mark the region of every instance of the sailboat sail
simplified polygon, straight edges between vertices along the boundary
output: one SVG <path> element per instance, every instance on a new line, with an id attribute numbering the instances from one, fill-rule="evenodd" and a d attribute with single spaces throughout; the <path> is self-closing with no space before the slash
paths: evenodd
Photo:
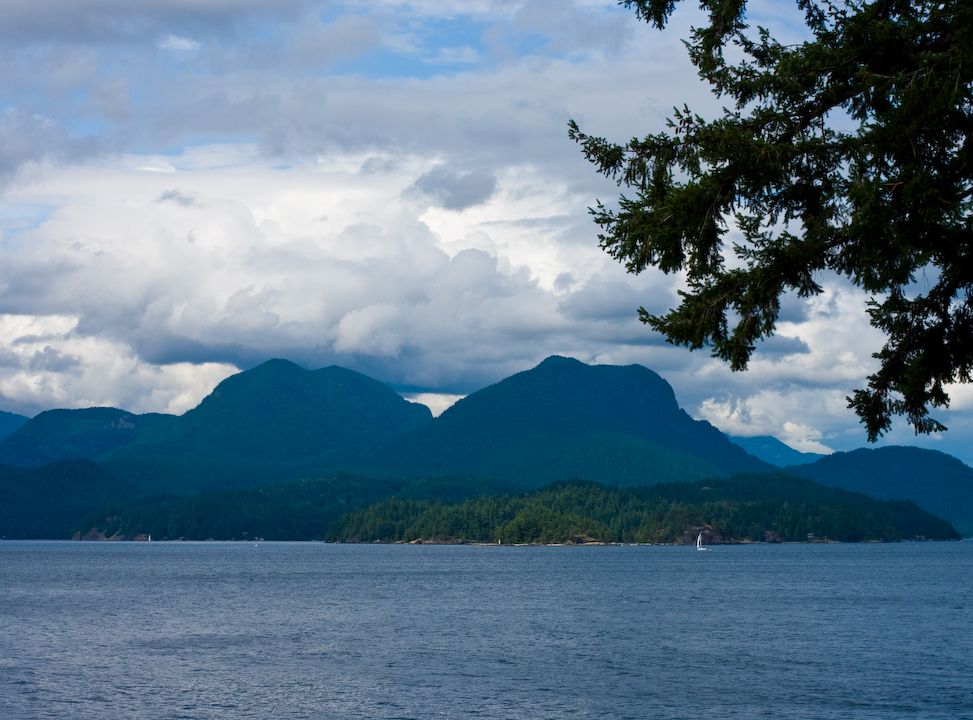
<path id="1" fill-rule="evenodd" d="M 697 551 L 708 551 L 708 548 L 702 547 L 702 532 L 700 532 L 697 538 L 696 547 Z"/>

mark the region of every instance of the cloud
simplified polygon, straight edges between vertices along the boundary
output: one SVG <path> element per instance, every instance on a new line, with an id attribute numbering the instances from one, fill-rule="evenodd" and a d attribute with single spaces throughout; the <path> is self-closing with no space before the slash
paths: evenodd
<path id="1" fill-rule="evenodd" d="M 474 64 L 479 58 L 479 54 L 474 48 L 467 46 L 455 47 L 441 48 L 435 56 L 431 58 L 425 58 L 424 62 L 435 64 L 447 65 L 460 64 Z"/>
<path id="2" fill-rule="evenodd" d="M 427 406 L 431 411 L 434 417 L 437 417 L 454 404 L 465 397 L 464 395 L 447 394 L 439 393 L 404 393 L 403 396 L 410 401 Z"/>
<path id="3" fill-rule="evenodd" d="M 136 412 L 160 411 L 179 414 L 196 405 L 219 381 L 238 371 L 235 367 L 213 363 L 183 363 L 157 367 L 135 358 L 126 347 L 103 338 L 81 337 L 75 333 L 77 319 L 61 316 L 0 315 L 0 392 L 6 409 L 30 416 L 52 407 L 75 408 L 98 406 L 116 406 Z"/>
<path id="4" fill-rule="evenodd" d="M 170 35 L 159 46 L 164 49 L 178 51 L 194 51 L 200 49 L 202 43 L 186 38 Z"/>
<path id="5" fill-rule="evenodd" d="M 483 170 L 459 171 L 444 164 L 440 164 L 425 172 L 407 189 L 406 193 L 420 195 L 436 206 L 449 210 L 463 210 L 487 202 L 497 191 L 497 178 L 493 173 Z"/>
<path id="6" fill-rule="evenodd" d="M 75 355 L 64 355 L 58 350 L 49 345 L 40 350 L 36 351 L 27 364 L 27 368 L 33 372 L 42 371 L 57 373 L 62 373 L 76 370 L 82 363 L 81 358 Z"/>
<path id="7" fill-rule="evenodd" d="M 348 312 L 337 324 L 334 348 L 338 353 L 359 353 L 389 357 L 395 357 L 399 355 L 404 341 L 399 320 L 400 310 L 392 305 L 384 304 L 376 304 Z"/>
<path id="8" fill-rule="evenodd" d="M 771 355 L 784 356 L 798 354 L 809 354 L 811 351 L 807 343 L 798 337 L 789 337 L 778 334 L 769 337 L 757 343 L 755 352 L 760 355 L 765 356 Z"/>
<path id="9" fill-rule="evenodd" d="M 402 165 L 401 161 L 393 157 L 370 156 L 362 164 L 359 170 L 359 175 L 387 175 L 396 172 Z"/>
<path id="10" fill-rule="evenodd" d="M 206 28 L 211 32 L 228 33 L 235 31 L 235 26 L 253 17 L 284 19 L 299 16 L 304 10 L 317 4 L 303 0 L 159 0 L 141 0 L 137 3 L 120 0 L 87 0 L 81 3 L 70 0 L 6 0 L 4 7 L 4 18 L 0 38 L 16 45 L 47 42 L 78 43 L 96 43 L 130 41 L 154 35 L 162 28 L 185 30 L 189 28 Z"/>
<path id="11" fill-rule="evenodd" d="M 673 305 L 685 278 L 648 271 L 635 277 L 601 251 L 587 208 L 600 199 L 612 207 L 621 190 L 597 173 L 565 136 L 567 119 L 576 119 L 585 131 L 617 141 L 662 130 L 674 104 L 711 116 L 723 105 L 700 83 L 681 43 L 699 11 L 681 2 L 666 33 L 653 30 L 610 0 L 383 0 L 354 6 L 301 0 L 36 0 L 5 4 L 0 65 L 0 314 L 0 407 L 17 411 L 111 403 L 134 411 L 187 409 L 226 375 L 273 357 L 287 357 L 310 368 L 340 363 L 410 393 L 460 397 L 558 353 L 590 362 L 647 365 L 667 377 L 687 411 L 727 429 L 844 449 L 863 438 L 843 399 L 871 373 L 882 338 L 863 313 L 866 296 L 839 277 L 821 276 L 827 294 L 814 299 L 784 298 L 777 336 L 758 346 L 748 373 L 733 373 L 707 354 L 671 346 L 636 319 L 639 305 L 658 315 Z M 946 423 L 969 436 L 973 404 L 961 390 Z M 794 16 L 763 2 L 764 13 L 791 38 Z"/>
<path id="12" fill-rule="evenodd" d="M 645 295 L 638 292 L 630 283 L 621 281 L 605 281 L 598 277 L 594 282 L 568 294 L 559 304 L 559 312 L 573 320 L 612 320 L 631 321 L 638 318 L 638 309 L 646 300 Z M 559 287 L 565 287 L 567 280 L 562 279 Z"/>
<path id="13" fill-rule="evenodd" d="M 89 160 L 101 154 L 108 145 L 96 137 L 84 137 L 69 133 L 54 120 L 20 108 L 9 107 L 0 112 L 0 190 L 9 183 L 27 166 L 34 165 L 36 171 L 40 163 L 52 163 L 59 164 Z"/>
<path id="14" fill-rule="evenodd" d="M 527 0 L 518 10 L 513 25 L 516 30 L 542 34 L 554 52 L 573 52 L 596 50 L 615 56 L 632 36 L 634 25 L 631 21 L 630 11 L 605 12 L 604 6 L 591 9 L 578 7 L 578 3 L 562 0 Z"/>
<path id="15" fill-rule="evenodd" d="M 157 203 L 172 203 L 184 207 L 188 207 L 199 206 L 198 195 L 192 192 L 186 193 L 178 189 L 172 189 L 164 192 L 154 201 Z"/>

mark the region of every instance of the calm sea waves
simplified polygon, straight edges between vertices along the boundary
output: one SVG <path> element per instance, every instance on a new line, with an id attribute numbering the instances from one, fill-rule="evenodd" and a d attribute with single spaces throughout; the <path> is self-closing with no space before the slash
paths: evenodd
<path id="1" fill-rule="evenodd" d="M 283 543 L 77 543 L 0 541 L 0 718 L 26 718 L 720 718 L 973 718 L 973 543 L 907 543 L 888 545 L 763 545 L 718 547 L 705 554 L 685 547 L 514 548 L 457 546 L 368 546 Z"/>

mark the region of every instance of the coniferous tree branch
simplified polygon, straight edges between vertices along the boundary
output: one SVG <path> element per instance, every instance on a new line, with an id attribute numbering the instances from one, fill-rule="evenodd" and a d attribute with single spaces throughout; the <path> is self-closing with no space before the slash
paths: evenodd
<path id="1" fill-rule="evenodd" d="M 585 133 L 572 120 L 568 132 L 599 172 L 630 189 L 613 211 L 600 202 L 590 211 L 601 230 L 599 245 L 634 274 L 653 266 L 667 273 L 685 272 L 688 287 L 678 307 L 659 317 L 640 308 L 640 319 L 675 343 L 694 349 L 706 347 L 736 370 L 745 370 L 758 342 L 774 334 L 784 292 L 808 298 L 824 291 L 816 279 L 823 270 L 841 273 L 873 296 L 867 307 L 873 325 L 884 332 L 888 342 L 875 356 L 882 366 L 848 401 L 864 423 L 871 441 L 890 429 L 893 415 L 904 415 L 919 434 L 946 429 L 929 415 L 929 408 L 948 407 L 948 384 L 970 381 L 973 362 L 973 144 L 973 5 L 960 1 L 850 0 L 834 3 L 799 0 L 812 39 L 797 46 L 782 46 L 763 29 L 749 33 L 744 0 L 704 0 L 710 24 L 694 31 L 687 45 L 692 62 L 717 95 L 735 101 L 722 117 L 709 122 L 686 107 L 675 109 L 667 131 L 620 145 Z M 640 17 L 662 30 L 675 8 L 676 0 L 621 0 Z M 732 222 L 742 232 L 744 241 L 726 249 L 724 237 Z M 746 58 L 734 66 L 723 57 L 728 44 L 740 49 Z M 832 127 L 837 115 L 858 125 L 851 132 Z M 922 274 L 934 284 L 925 294 L 919 293 L 914 280 Z M 733 251 L 743 267 L 727 268 L 724 253 Z"/>

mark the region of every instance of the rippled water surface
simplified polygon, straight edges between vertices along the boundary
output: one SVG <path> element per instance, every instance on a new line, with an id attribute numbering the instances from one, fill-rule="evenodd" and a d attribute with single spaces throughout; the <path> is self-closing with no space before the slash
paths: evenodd
<path id="1" fill-rule="evenodd" d="M 0 718 L 769 718 L 973 718 L 973 543 L 908 543 L 889 545 L 759 545 L 715 548 L 706 554 L 682 547 L 513 548 L 458 546 L 368 546 L 283 543 L 102 543 L 0 542 Z"/>

